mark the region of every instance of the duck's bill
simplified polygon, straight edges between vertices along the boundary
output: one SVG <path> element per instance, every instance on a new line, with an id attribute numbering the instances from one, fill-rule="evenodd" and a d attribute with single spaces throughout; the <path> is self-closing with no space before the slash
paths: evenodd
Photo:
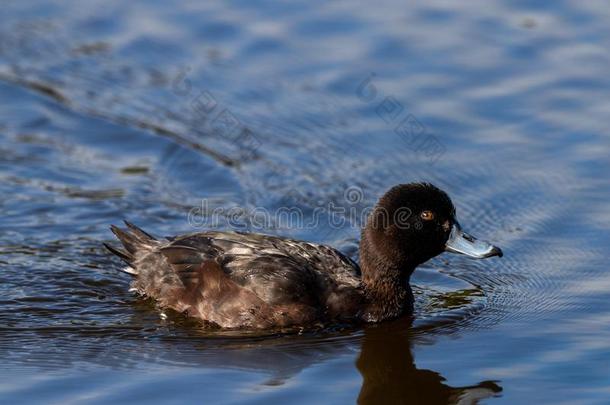
<path id="1" fill-rule="evenodd" d="M 487 258 L 495 256 L 502 257 L 503 253 L 501 249 L 487 242 L 479 240 L 472 236 L 462 231 L 460 225 L 456 222 L 453 226 L 445 247 L 445 251 L 461 254 L 474 258 L 479 259 Z"/>

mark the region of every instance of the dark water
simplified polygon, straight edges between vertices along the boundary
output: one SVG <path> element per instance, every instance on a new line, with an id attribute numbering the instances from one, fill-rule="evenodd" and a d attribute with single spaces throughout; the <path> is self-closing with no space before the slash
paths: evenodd
<path id="1" fill-rule="evenodd" d="M 170 403 L 351 403 L 473 403 L 609 403 L 610 393 L 610 275 L 608 271 L 610 215 L 610 9 L 605 2 L 425 2 L 262 2 L 238 1 L 229 3 L 92 1 L 76 7 L 64 2 L 3 1 L 0 22 L 0 403 L 115 403 L 160 401 Z M 392 184 L 417 180 L 431 181 L 451 194 L 464 227 L 504 248 L 505 258 L 477 262 L 445 254 L 420 267 L 413 279 L 417 296 L 416 321 L 402 320 L 374 327 L 285 336 L 237 336 L 202 331 L 196 324 L 158 309 L 128 292 L 129 276 L 115 271 L 120 265 L 100 244 L 113 238 L 107 226 L 126 218 L 161 236 L 207 227 L 250 229 L 331 244 L 357 257 L 358 219 L 346 214 L 336 223 L 327 212 L 315 223 L 256 222 L 257 214 L 293 206 L 311 220 L 319 207 L 336 206 L 361 214 Z M 201 204 L 220 213 L 205 224 Z"/>

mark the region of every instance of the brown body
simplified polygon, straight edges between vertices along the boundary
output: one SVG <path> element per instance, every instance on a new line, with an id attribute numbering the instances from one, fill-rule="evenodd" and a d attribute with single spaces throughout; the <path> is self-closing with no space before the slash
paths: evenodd
<path id="1" fill-rule="evenodd" d="M 142 294 L 156 299 L 161 307 L 169 308 L 221 328 L 245 328 L 258 329 L 300 327 L 339 321 L 358 322 L 362 318 L 364 296 L 360 284 L 358 266 L 339 252 L 329 247 L 270 236 L 227 232 L 204 232 L 179 237 L 170 241 L 159 241 L 132 225 L 129 231 L 112 228 L 128 251 L 130 267 L 126 271 L 136 276 L 131 286 Z"/>

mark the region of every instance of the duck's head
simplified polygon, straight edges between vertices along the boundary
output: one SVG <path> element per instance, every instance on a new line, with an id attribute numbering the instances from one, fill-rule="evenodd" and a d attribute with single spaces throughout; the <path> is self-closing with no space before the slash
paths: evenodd
<path id="1" fill-rule="evenodd" d="M 445 251 L 462 254 L 472 258 L 479 259 L 502 255 L 501 249 L 487 242 L 479 240 L 463 231 L 457 221 L 455 208 L 449 196 L 443 191 L 429 183 L 413 183 L 398 185 L 389 190 L 379 201 L 369 217 L 363 233 L 361 251 L 363 266 L 378 267 L 382 266 L 399 268 L 409 276 L 416 266 Z"/>

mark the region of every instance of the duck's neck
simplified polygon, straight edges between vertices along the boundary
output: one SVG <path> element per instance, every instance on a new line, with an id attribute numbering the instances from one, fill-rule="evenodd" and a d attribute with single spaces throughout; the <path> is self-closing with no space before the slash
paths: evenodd
<path id="1" fill-rule="evenodd" d="M 376 322 L 388 319 L 396 318 L 402 315 L 413 311 L 414 297 L 409 283 L 409 279 L 416 266 L 407 260 L 389 260 L 376 253 L 369 241 L 364 238 L 361 242 L 360 259 L 360 264 L 362 275 L 362 282 L 367 300 L 367 304 L 364 316 L 365 320 L 372 322 Z"/>

